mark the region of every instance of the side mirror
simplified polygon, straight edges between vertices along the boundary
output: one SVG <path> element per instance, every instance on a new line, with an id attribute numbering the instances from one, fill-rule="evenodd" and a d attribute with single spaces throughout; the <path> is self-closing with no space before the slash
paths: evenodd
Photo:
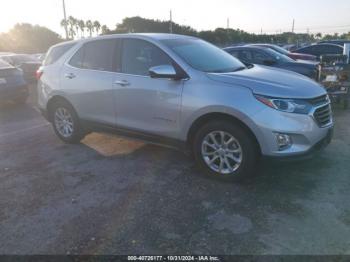
<path id="1" fill-rule="evenodd" d="M 272 60 L 265 60 L 264 59 L 263 64 L 269 66 L 276 64 L 276 61 Z"/>
<path id="2" fill-rule="evenodd" d="M 178 75 L 174 67 L 170 65 L 161 65 L 159 66 L 152 67 L 149 69 L 149 73 L 152 79 L 153 78 L 158 78 L 173 79 L 177 79 L 178 77 Z"/>

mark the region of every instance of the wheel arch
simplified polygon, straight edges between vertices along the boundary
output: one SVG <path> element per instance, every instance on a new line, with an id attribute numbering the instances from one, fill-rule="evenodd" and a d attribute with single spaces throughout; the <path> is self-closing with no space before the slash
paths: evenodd
<path id="1" fill-rule="evenodd" d="M 57 103 L 61 102 L 69 104 L 69 106 L 71 106 L 75 112 L 76 114 L 76 111 L 74 107 L 70 101 L 66 98 L 64 96 L 58 95 L 54 95 L 49 99 L 47 103 L 46 108 L 48 115 L 48 119 L 51 123 L 52 122 L 52 118 L 53 114 L 52 115 L 53 106 Z"/>
<path id="2" fill-rule="evenodd" d="M 239 126 L 245 130 L 254 141 L 257 147 L 259 153 L 261 154 L 262 151 L 261 148 L 258 138 L 248 125 L 238 118 L 230 114 L 221 112 L 214 112 L 210 113 L 207 113 L 197 118 L 191 125 L 187 134 L 187 145 L 191 145 L 197 131 L 203 126 L 208 123 L 212 121 L 222 120 L 227 121 Z"/>

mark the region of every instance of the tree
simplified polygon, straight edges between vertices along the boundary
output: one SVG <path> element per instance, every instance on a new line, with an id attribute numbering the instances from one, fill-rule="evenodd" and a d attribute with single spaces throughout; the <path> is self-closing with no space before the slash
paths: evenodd
<path id="1" fill-rule="evenodd" d="M 110 32 L 109 28 L 105 25 L 102 25 L 101 30 L 103 35 L 108 34 Z"/>
<path id="2" fill-rule="evenodd" d="M 86 27 L 88 30 L 90 34 L 90 38 L 92 36 L 93 28 L 93 24 L 91 20 L 87 20 L 85 23 Z"/>
<path id="3" fill-rule="evenodd" d="M 67 26 L 68 28 L 68 23 L 66 19 L 62 19 L 60 23 L 61 27 L 63 27 L 66 33 L 66 37 L 68 37 L 68 31 Z"/>
<path id="4" fill-rule="evenodd" d="M 100 28 L 101 28 L 101 23 L 100 25 L 99 21 L 94 21 L 93 24 L 93 26 L 98 36 L 99 32 Z"/>
<path id="5" fill-rule="evenodd" d="M 81 37 L 84 37 L 85 29 L 85 24 L 84 20 L 78 20 L 78 25 L 80 29 L 81 33 Z"/>
<path id="6" fill-rule="evenodd" d="M 6 33 L 0 34 L 0 51 L 5 51 L 21 53 L 37 53 L 46 52 L 50 46 L 58 43 L 64 40 L 56 33 L 47 28 L 36 25 L 34 26 L 30 24 L 24 23 L 26 24 L 16 24 L 10 31 Z"/>
<path id="7" fill-rule="evenodd" d="M 75 39 L 74 38 L 77 33 L 75 30 L 76 30 L 77 19 L 73 18 L 75 17 L 69 16 L 68 18 L 69 30 L 69 34 L 71 39 Z"/>

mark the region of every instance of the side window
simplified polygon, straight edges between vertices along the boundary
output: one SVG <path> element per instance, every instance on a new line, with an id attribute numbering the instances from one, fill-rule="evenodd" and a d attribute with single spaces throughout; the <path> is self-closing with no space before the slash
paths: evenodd
<path id="1" fill-rule="evenodd" d="M 264 61 L 273 59 L 271 57 L 267 55 L 262 52 L 256 51 L 253 52 L 254 58 L 254 62 L 258 64 L 264 64 Z"/>
<path id="2" fill-rule="evenodd" d="M 327 48 L 326 48 L 322 46 L 318 46 L 316 47 L 317 46 L 313 47 L 313 53 L 318 56 L 323 54 L 327 53 Z"/>
<path id="3" fill-rule="evenodd" d="M 154 45 L 148 42 L 143 40 L 133 39 L 127 39 L 123 41 L 122 67 L 122 72 L 128 74 L 148 76 L 149 74 L 149 68 L 154 66 L 165 65 L 172 65 L 171 59 L 160 49 Z"/>
<path id="4" fill-rule="evenodd" d="M 253 60 L 252 54 L 251 51 L 245 50 L 241 50 L 239 53 L 239 59 L 244 62 L 252 62 Z"/>
<path id="5" fill-rule="evenodd" d="M 327 53 L 330 54 L 342 54 L 343 52 L 343 51 L 340 47 L 334 46 L 328 46 L 327 49 Z"/>
<path id="6" fill-rule="evenodd" d="M 83 68 L 87 69 L 103 71 L 113 71 L 114 55 L 114 51 L 116 46 L 115 44 L 115 40 L 111 39 L 112 40 L 99 40 L 88 43 L 84 45 L 84 57 L 82 65 Z"/>
<path id="7" fill-rule="evenodd" d="M 79 68 L 83 68 L 84 49 L 84 47 L 81 47 L 73 56 L 70 60 L 69 63 L 71 66 Z"/>
<path id="8" fill-rule="evenodd" d="M 316 54 L 316 51 L 314 47 L 312 46 L 308 47 L 306 47 L 301 50 L 301 53 L 312 54 Z"/>
<path id="9" fill-rule="evenodd" d="M 119 47 L 119 40 L 110 39 L 108 40 L 99 40 L 87 43 L 82 46 L 73 56 L 69 62 L 70 65 L 78 68 L 95 70 L 102 71 L 111 71 L 118 70 L 119 61 L 119 57 L 117 57 L 117 51 Z"/>
<path id="10" fill-rule="evenodd" d="M 54 47 L 50 49 L 43 62 L 43 65 L 49 65 L 54 63 L 71 48 L 76 44 L 74 43 L 68 43 L 70 44 L 65 44 Z"/>
<path id="11" fill-rule="evenodd" d="M 229 53 L 233 56 L 239 59 L 239 51 L 237 50 L 230 50 Z"/>

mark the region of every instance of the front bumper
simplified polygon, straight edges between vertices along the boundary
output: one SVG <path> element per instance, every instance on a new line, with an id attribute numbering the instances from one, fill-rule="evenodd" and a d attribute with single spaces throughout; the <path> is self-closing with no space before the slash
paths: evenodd
<path id="1" fill-rule="evenodd" d="M 315 151 L 324 147 L 330 143 L 333 135 L 333 120 L 325 127 L 319 127 L 314 118 L 310 115 L 287 113 L 268 108 L 265 108 L 253 117 L 253 120 L 259 130 L 259 135 L 258 140 L 263 156 L 278 158 L 294 158 L 303 157 L 311 154 Z M 277 133 L 290 135 L 292 142 L 291 146 L 285 149 L 280 149 L 277 143 L 276 135 Z"/>
<path id="2" fill-rule="evenodd" d="M 330 130 L 329 128 L 327 135 L 307 151 L 302 153 L 290 155 L 269 156 L 264 157 L 270 159 L 274 160 L 293 161 L 303 160 L 311 158 L 318 152 L 326 147 L 331 141 L 333 137 L 333 128 L 331 128 Z"/>

